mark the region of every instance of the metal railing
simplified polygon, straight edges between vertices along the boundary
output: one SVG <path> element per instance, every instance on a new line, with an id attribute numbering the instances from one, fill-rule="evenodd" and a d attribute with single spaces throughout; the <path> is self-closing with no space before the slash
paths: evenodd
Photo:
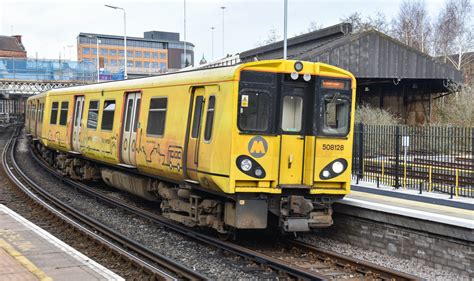
<path id="1" fill-rule="evenodd" d="M 383 185 L 406 189 L 415 189 L 421 191 L 436 191 L 456 196 L 474 197 L 474 128 L 440 127 L 420 127 L 400 126 L 364 125 L 359 123 L 355 126 L 352 174 L 358 180 L 373 182 Z"/>

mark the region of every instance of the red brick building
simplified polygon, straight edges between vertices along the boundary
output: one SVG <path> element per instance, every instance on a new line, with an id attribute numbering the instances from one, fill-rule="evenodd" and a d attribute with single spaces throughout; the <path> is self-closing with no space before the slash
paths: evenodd
<path id="1" fill-rule="evenodd" d="M 22 35 L 6 36 L 0 35 L 0 57 L 8 57 L 25 58 L 27 57 L 27 53 L 25 48 L 22 43 L 21 36 Z"/>

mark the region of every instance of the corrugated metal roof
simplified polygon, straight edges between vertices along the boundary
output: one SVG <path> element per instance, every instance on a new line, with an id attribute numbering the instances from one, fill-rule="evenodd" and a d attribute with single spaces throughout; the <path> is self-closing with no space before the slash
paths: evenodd
<path id="1" fill-rule="evenodd" d="M 463 79 L 462 73 L 450 65 L 437 61 L 432 57 L 406 45 L 393 38 L 375 30 L 370 30 L 365 32 L 355 33 L 346 33 L 341 36 L 340 32 L 333 36 L 328 35 L 319 39 L 302 42 L 294 46 L 288 44 L 288 58 L 317 62 L 324 62 L 350 71 L 358 78 L 389 78 L 412 79 L 448 79 L 461 83 Z M 282 42 L 272 44 L 273 48 L 266 46 L 241 53 L 240 57 L 242 61 L 249 61 L 255 58 L 261 59 L 274 59 L 282 57 Z M 275 48 L 276 44 L 280 47 Z"/>

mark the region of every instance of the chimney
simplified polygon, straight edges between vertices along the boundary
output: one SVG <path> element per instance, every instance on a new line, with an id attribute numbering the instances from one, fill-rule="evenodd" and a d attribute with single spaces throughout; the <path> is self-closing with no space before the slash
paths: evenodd
<path id="1" fill-rule="evenodd" d="M 16 39 L 19 43 L 20 44 L 22 44 L 22 35 L 14 35 L 11 37 L 15 37 Z"/>

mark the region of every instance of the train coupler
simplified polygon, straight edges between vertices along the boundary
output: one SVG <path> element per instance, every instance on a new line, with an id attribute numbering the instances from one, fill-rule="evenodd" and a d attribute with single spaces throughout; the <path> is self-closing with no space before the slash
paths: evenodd
<path id="1" fill-rule="evenodd" d="M 321 228 L 330 226 L 333 224 L 332 215 L 332 208 L 330 207 L 322 209 L 314 209 L 314 206 L 311 200 L 303 197 L 305 196 L 289 196 L 286 198 L 282 199 L 280 206 L 280 225 L 285 232 L 302 232 L 309 231 L 315 228 Z"/>

